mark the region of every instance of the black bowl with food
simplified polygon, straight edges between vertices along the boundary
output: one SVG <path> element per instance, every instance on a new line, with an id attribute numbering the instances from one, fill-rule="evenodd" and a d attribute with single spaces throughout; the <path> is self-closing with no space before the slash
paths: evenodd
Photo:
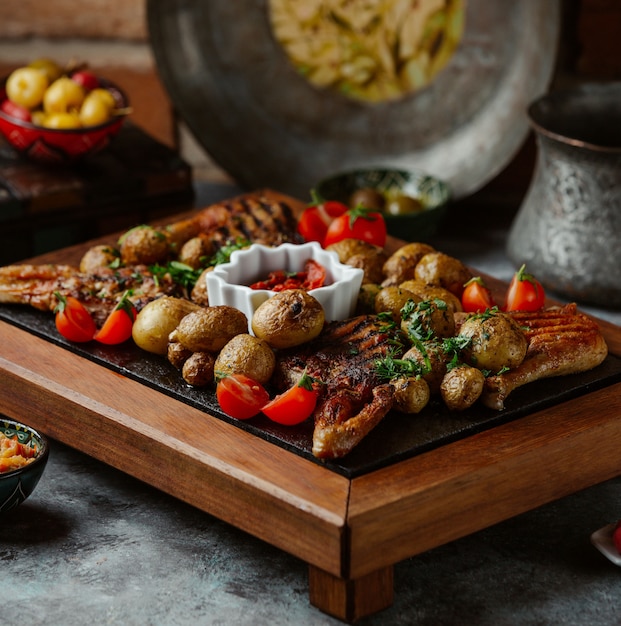
<path id="1" fill-rule="evenodd" d="M 337 200 L 353 207 L 361 205 L 367 207 L 381 210 L 385 218 L 388 233 L 398 238 L 413 241 L 421 241 L 429 238 L 435 234 L 446 214 L 451 193 L 447 183 L 430 175 L 418 170 L 386 169 L 380 167 L 351 170 L 323 180 L 316 186 L 317 195 L 325 200 Z"/>
<path id="2" fill-rule="evenodd" d="M 48 461 L 49 447 L 47 438 L 29 426 L 4 417 L 0 416 L 0 515 L 16 507 L 30 496 L 39 482 Z"/>

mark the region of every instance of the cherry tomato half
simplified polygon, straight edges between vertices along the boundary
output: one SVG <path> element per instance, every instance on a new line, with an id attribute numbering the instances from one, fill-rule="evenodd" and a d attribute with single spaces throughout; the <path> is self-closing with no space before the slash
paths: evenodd
<path id="1" fill-rule="evenodd" d="M 137 314 L 135 307 L 128 298 L 128 294 L 126 291 L 117 305 L 107 318 L 100 330 L 95 333 L 94 338 L 95 340 L 108 345 L 112 345 L 119 344 L 128 340 L 132 335 L 133 324 Z"/>
<path id="2" fill-rule="evenodd" d="M 496 305 L 490 291 L 485 284 L 481 277 L 474 277 L 467 282 L 464 286 L 464 290 L 461 297 L 463 310 L 469 313 L 479 313 L 492 308 Z"/>
<path id="3" fill-rule="evenodd" d="M 544 289 L 539 281 L 535 279 L 533 275 L 526 273 L 526 265 L 522 265 L 520 269 L 515 273 L 510 283 L 507 293 L 505 307 L 505 311 L 536 311 L 542 308 L 545 303 L 545 294 Z"/>
<path id="4" fill-rule="evenodd" d="M 330 225 L 323 243 L 325 248 L 332 244 L 350 238 L 358 239 L 377 246 L 382 247 L 386 244 L 387 233 L 385 221 L 383 215 L 379 212 L 358 206 L 357 208 L 351 209 L 342 215 L 334 219 Z"/>
<path id="5" fill-rule="evenodd" d="M 314 241 L 323 243 L 329 226 L 335 218 L 347 212 L 349 208 L 346 204 L 336 201 L 322 201 L 313 190 L 311 194 L 313 198 L 313 204 L 304 210 L 298 222 L 298 231 L 306 241 Z"/>
<path id="6" fill-rule="evenodd" d="M 238 419 L 248 419 L 258 414 L 261 410 L 270 400 L 268 393 L 261 384 L 249 377 L 242 374 L 233 374 L 224 377 L 219 380 L 216 389 L 216 397 L 223 412 L 232 417 Z"/>
<path id="7" fill-rule="evenodd" d="M 285 425 L 296 425 L 306 420 L 313 412 L 317 403 L 318 391 L 313 388 L 313 381 L 305 372 L 298 383 L 283 393 L 277 396 L 262 408 L 262 412 L 272 421 Z"/>
<path id="8" fill-rule="evenodd" d="M 58 303 L 55 309 L 55 321 L 56 327 L 60 334 L 71 342 L 87 342 L 92 340 L 97 330 L 94 320 L 88 311 L 77 298 L 69 296 L 64 296 L 57 292 L 55 294 L 58 299 Z"/>

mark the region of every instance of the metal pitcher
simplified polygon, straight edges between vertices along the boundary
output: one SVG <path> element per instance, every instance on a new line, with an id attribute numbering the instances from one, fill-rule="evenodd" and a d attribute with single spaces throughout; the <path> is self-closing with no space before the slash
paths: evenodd
<path id="1" fill-rule="evenodd" d="M 567 90 L 552 92 L 540 98 L 529 106 L 528 116 L 536 138 L 538 152 L 534 175 L 525 198 L 510 229 L 506 253 L 517 266 L 526 263 L 528 271 L 536 276 L 546 288 L 571 300 L 613 307 L 621 307 L 621 83 L 586 84 Z"/>

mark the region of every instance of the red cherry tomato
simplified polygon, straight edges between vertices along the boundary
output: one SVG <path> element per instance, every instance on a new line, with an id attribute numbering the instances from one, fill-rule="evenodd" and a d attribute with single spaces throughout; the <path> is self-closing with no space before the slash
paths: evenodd
<path id="1" fill-rule="evenodd" d="M 97 330 L 95 323 L 88 310 L 84 307 L 80 301 L 73 297 L 69 296 L 66 297 L 57 292 L 55 294 L 58 299 L 58 304 L 55 309 L 56 314 L 55 319 L 56 328 L 63 337 L 73 342 L 87 342 L 92 340 Z"/>
<path id="2" fill-rule="evenodd" d="M 613 532 L 613 541 L 616 548 L 620 555 L 621 553 L 621 521 L 620 519 L 617 523 Z"/>
<path id="3" fill-rule="evenodd" d="M 306 241 L 314 241 L 323 243 L 329 226 L 335 218 L 341 216 L 350 209 L 347 205 L 337 201 L 322 201 L 313 190 L 311 194 L 313 198 L 313 204 L 303 211 L 298 222 L 298 231 Z"/>
<path id="4" fill-rule="evenodd" d="M 126 291 L 117 305 L 107 318 L 101 328 L 94 336 L 95 340 L 108 345 L 112 345 L 119 344 L 128 340 L 132 335 L 132 327 L 137 314 L 135 307 L 128 298 L 128 294 Z"/>
<path id="5" fill-rule="evenodd" d="M 333 220 L 328 229 L 323 245 L 327 247 L 332 244 L 350 238 L 358 239 L 377 246 L 382 247 L 385 245 L 387 236 L 386 225 L 383 215 L 379 212 L 359 206 L 338 217 Z"/>
<path id="6" fill-rule="evenodd" d="M 248 419 L 258 414 L 261 410 L 270 400 L 268 393 L 262 385 L 249 377 L 242 374 L 232 374 L 220 379 L 216 388 L 216 396 L 222 411 L 228 415 L 237 419 Z"/>
<path id="7" fill-rule="evenodd" d="M 283 393 L 277 396 L 262 408 L 262 412 L 272 421 L 285 425 L 295 425 L 304 421 L 311 415 L 315 408 L 317 402 L 318 392 L 313 386 L 313 379 L 304 373 L 302 377 L 298 383 Z"/>
<path id="8" fill-rule="evenodd" d="M 541 283 L 530 274 L 526 273 L 526 266 L 522 265 L 520 269 L 515 273 L 510 283 L 507 293 L 505 307 L 505 311 L 536 311 L 542 308 L 545 303 L 545 293 Z"/>
<path id="9" fill-rule="evenodd" d="M 485 284 L 481 277 L 474 277 L 464 285 L 464 290 L 461 297 L 463 310 L 469 313 L 479 313 L 492 308 L 496 305 L 490 291 Z"/>

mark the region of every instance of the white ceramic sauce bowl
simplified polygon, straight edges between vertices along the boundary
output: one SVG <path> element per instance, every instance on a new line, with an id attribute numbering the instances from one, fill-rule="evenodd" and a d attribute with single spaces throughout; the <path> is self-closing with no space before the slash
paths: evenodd
<path id="1" fill-rule="evenodd" d="M 250 333 L 254 311 L 265 301 L 274 295 L 273 291 L 252 289 L 249 285 L 261 280 L 265 280 L 270 272 L 281 270 L 292 272 L 302 271 L 307 260 L 312 259 L 323 266 L 326 271 L 326 285 L 308 292 L 320 302 L 324 309 L 326 321 L 342 320 L 353 315 L 363 278 L 363 270 L 340 263 L 336 253 L 326 251 L 318 243 L 312 242 L 299 245 L 286 243 L 276 247 L 269 247 L 256 243 L 246 249 L 235 251 L 231 254 L 230 262 L 216 266 L 213 271 L 206 274 L 207 286 L 210 306 L 227 305 L 241 310 L 248 319 Z"/>

